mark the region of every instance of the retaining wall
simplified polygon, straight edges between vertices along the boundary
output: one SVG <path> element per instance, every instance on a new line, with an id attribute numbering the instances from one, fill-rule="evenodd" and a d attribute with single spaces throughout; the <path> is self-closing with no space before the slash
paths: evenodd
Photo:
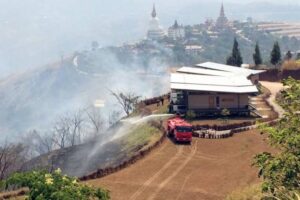
<path id="1" fill-rule="evenodd" d="M 288 79 L 286 78 L 291 77 L 295 79 L 300 80 L 300 69 L 296 70 L 284 70 L 282 71 L 278 69 L 271 69 L 264 72 L 259 75 L 259 80 L 261 81 L 278 82 L 283 80 L 284 79 Z"/>

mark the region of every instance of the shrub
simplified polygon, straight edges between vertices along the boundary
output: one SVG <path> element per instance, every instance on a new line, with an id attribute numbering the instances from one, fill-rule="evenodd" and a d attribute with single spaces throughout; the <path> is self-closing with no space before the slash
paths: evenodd
<path id="1" fill-rule="evenodd" d="M 2 192 L 5 188 L 5 182 L 0 180 L 0 192 Z"/>
<path id="2" fill-rule="evenodd" d="M 196 118 L 196 115 L 194 111 L 189 110 L 186 114 L 186 118 L 190 120 L 191 120 Z"/>
<path id="3" fill-rule="evenodd" d="M 223 110 L 222 108 L 221 114 L 223 117 L 223 123 L 226 124 L 228 123 L 228 116 L 230 115 L 230 111 L 226 108 L 224 108 Z"/>
<path id="4" fill-rule="evenodd" d="M 53 173 L 49 173 L 45 171 L 37 171 L 22 173 L 16 173 L 6 180 L 6 187 L 12 186 L 23 187 L 29 187 L 28 200 L 59 200 L 63 199 L 89 200 L 106 200 L 110 199 L 108 191 L 100 188 L 96 189 L 90 187 L 86 185 L 78 183 L 77 179 L 63 175 L 61 173 L 60 168 Z"/>
<path id="5" fill-rule="evenodd" d="M 296 70 L 300 69 L 300 65 L 299 61 L 285 61 L 283 64 L 283 69 L 286 70 Z"/>
<path id="6" fill-rule="evenodd" d="M 230 111 L 226 108 L 224 108 L 223 110 L 222 108 L 221 115 L 224 117 L 228 117 L 230 115 Z"/>

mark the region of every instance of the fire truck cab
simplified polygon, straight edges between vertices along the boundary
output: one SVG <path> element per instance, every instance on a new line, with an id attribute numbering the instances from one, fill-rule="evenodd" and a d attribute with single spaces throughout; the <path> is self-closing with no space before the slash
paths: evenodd
<path id="1" fill-rule="evenodd" d="M 187 122 L 179 117 L 177 117 L 175 118 L 169 119 L 167 125 L 167 130 L 168 136 L 173 137 L 176 142 L 186 142 L 191 143 L 192 139 L 192 125 Z"/>

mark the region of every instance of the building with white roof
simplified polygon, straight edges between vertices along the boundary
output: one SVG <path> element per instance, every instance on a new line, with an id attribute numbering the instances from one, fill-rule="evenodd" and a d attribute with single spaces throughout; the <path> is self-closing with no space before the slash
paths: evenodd
<path id="1" fill-rule="evenodd" d="M 185 52 L 189 55 L 199 55 L 204 50 L 202 46 L 198 45 L 186 45 L 185 48 Z"/>
<path id="2" fill-rule="evenodd" d="M 195 66 L 198 68 L 207 69 L 220 71 L 229 72 L 234 74 L 238 74 L 242 73 L 243 75 L 248 76 L 258 74 L 264 72 L 263 70 L 255 70 L 244 68 L 233 66 L 216 63 L 210 62 L 204 62 L 206 63 L 198 64 Z"/>
<path id="3" fill-rule="evenodd" d="M 178 24 L 177 20 L 176 19 L 174 25 L 169 28 L 168 31 L 168 37 L 174 40 L 183 39 L 185 36 L 185 31 L 184 26 Z"/>
<path id="4" fill-rule="evenodd" d="M 213 115 L 220 114 L 224 108 L 228 109 L 233 114 L 250 114 L 249 103 L 249 96 L 257 94 L 259 91 L 256 85 L 258 81 L 258 74 L 264 72 L 262 71 L 242 68 L 209 62 L 206 63 L 198 64 L 193 67 L 183 67 L 178 69 L 176 73 L 172 73 L 170 78 L 171 96 L 171 111 L 176 112 L 185 113 L 190 110 L 194 111 L 198 115 Z"/>
<path id="5" fill-rule="evenodd" d="M 233 74 L 229 72 L 213 70 L 201 68 L 195 67 L 190 67 L 184 66 L 177 70 L 177 73 L 195 74 L 201 75 L 216 76 L 232 76 Z"/>

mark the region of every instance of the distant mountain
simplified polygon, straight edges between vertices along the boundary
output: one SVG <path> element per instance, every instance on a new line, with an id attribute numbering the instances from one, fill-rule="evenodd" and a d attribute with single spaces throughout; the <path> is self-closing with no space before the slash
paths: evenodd
<path id="1" fill-rule="evenodd" d="M 256 20 L 261 21 L 298 21 L 300 16 L 299 13 L 300 5 L 295 3 L 291 4 L 280 4 L 273 2 L 257 1 L 259 2 L 245 3 L 247 2 L 231 3 L 224 3 L 225 11 L 226 14 L 230 20 L 238 20 L 242 21 L 247 19 L 247 17 L 251 17 Z M 219 14 L 221 3 L 219 2 L 203 1 L 195 2 L 182 7 L 178 12 L 176 17 L 180 21 L 185 24 L 200 23 L 209 18 L 216 19 Z"/>
<path id="2" fill-rule="evenodd" d="M 278 4 L 270 2 L 254 2 L 245 5 L 241 5 L 240 7 L 236 6 L 232 8 L 233 13 L 237 15 L 235 16 L 237 17 L 241 16 L 243 20 L 244 19 L 249 16 L 258 21 L 299 21 L 300 13 L 299 15 L 300 5 L 294 4 L 288 4 L 286 5 L 282 4 Z M 231 11 L 230 7 L 229 9 L 229 13 Z"/>

